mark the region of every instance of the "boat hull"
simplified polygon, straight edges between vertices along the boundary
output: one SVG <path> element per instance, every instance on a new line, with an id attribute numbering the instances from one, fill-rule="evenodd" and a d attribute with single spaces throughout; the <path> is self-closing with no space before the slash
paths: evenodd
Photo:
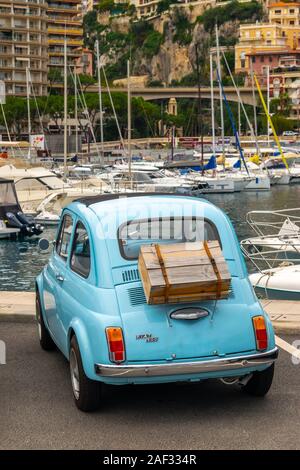
<path id="1" fill-rule="evenodd" d="M 293 265 L 291 266 L 280 267 L 272 270 L 254 273 L 249 275 L 249 279 L 256 292 L 261 294 L 263 296 L 271 299 L 294 300 L 300 300 L 300 265 Z"/>
<path id="2" fill-rule="evenodd" d="M 271 183 L 270 185 L 270 180 L 268 177 L 264 177 L 258 176 L 252 180 L 246 185 L 245 190 L 246 191 L 269 191 L 270 189 Z"/>
<path id="3" fill-rule="evenodd" d="M 292 291 L 287 291 L 276 289 L 265 288 L 259 287 L 255 287 L 255 291 L 258 297 L 261 298 L 267 298 L 271 300 L 287 300 L 296 301 L 300 300 L 300 291 L 290 292 Z"/>
<path id="4" fill-rule="evenodd" d="M 0 239 L 5 239 L 14 237 L 18 235 L 20 231 L 19 229 L 0 229 Z"/>

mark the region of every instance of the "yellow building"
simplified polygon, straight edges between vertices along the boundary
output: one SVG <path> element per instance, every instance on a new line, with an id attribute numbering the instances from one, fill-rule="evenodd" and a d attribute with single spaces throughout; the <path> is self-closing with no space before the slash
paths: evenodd
<path id="1" fill-rule="evenodd" d="M 64 42 L 66 37 L 67 45 L 68 65 L 74 65 L 80 58 L 82 53 L 83 41 L 82 10 L 82 5 L 81 0 L 48 0 L 48 33 L 49 55 L 49 68 L 55 68 L 60 69 L 63 73 L 64 57 Z"/>
<path id="2" fill-rule="evenodd" d="M 272 3 L 268 6 L 269 12 L 269 21 L 272 23 L 279 24 L 283 26 L 300 26 L 300 4 L 295 2 L 294 3 L 276 2 L 277 3 Z"/>
<path id="3" fill-rule="evenodd" d="M 300 3 L 288 3 L 280 2 L 273 2 L 268 5 L 269 15 L 269 23 L 244 24 L 240 26 L 239 42 L 235 47 L 235 72 L 249 72 L 249 55 L 263 51 L 270 50 L 270 55 L 272 51 L 289 50 L 297 50 L 300 46 Z"/>

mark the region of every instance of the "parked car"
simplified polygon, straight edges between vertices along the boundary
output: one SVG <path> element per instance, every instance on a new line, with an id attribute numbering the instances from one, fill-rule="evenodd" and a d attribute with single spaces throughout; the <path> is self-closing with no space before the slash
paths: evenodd
<path id="1" fill-rule="evenodd" d="M 284 131 L 282 135 L 285 136 L 297 136 L 300 134 L 296 131 L 291 131 L 292 130 L 288 131 Z"/>
<path id="2" fill-rule="evenodd" d="M 259 303 L 249 282 L 246 268 L 234 230 L 227 216 L 216 206 L 199 198 L 177 195 L 129 194 L 122 196 L 113 194 L 84 198 L 73 202 L 63 210 L 61 221 L 49 261 L 36 281 L 36 311 L 41 348 L 49 351 L 57 346 L 69 361 L 74 400 L 78 408 L 84 411 L 94 410 L 100 405 L 101 389 L 104 384 L 142 384 L 220 379 L 227 384 L 237 383 L 244 391 L 256 396 L 264 396 L 272 384 L 275 360 L 278 354 L 271 322 Z M 201 240 L 219 240 L 231 274 L 231 291 L 228 299 L 180 304 L 147 305 L 137 265 L 138 254 L 142 244 L 156 242 L 165 243 Z M 49 246 L 44 239 L 40 245 Z M 178 226 L 185 229 L 178 232 Z"/>

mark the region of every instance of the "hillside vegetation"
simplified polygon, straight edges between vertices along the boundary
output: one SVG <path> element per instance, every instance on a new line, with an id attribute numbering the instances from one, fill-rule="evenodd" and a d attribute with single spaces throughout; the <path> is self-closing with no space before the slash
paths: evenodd
<path id="1" fill-rule="evenodd" d="M 204 64 L 207 62 L 209 48 L 215 44 L 214 29 L 217 21 L 220 34 L 220 44 L 230 47 L 234 45 L 238 38 L 238 27 L 241 22 L 254 22 L 263 18 L 263 6 L 255 0 L 240 4 L 237 0 L 207 10 L 197 17 L 193 14 L 192 7 L 184 8 L 177 6 L 174 1 L 162 0 L 158 6 L 159 17 L 150 21 L 142 20 L 137 20 L 134 6 L 126 4 L 114 4 L 113 0 L 101 0 L 98 9 L 87 14 L 84 18 L 84 35 L 85 45 L 93 50 L 95 39 L 99 40 L 102 59 L 106 65 L 107 73 L 111 80 L 121 78 L 126 75 L 126 60 L 131 57 L 133 73 L 137 75 L 148 75 L 150 83 L 163 83 L 167 84 L 176 83 L 195 82 L 196 59 L 195 48 L 198 43 L 199 52 L 199 61 Z M 103 19 L 103 14 L 110 18 L 105 25 Z M 204 70 L 203 76 L 208 75 Z"/>

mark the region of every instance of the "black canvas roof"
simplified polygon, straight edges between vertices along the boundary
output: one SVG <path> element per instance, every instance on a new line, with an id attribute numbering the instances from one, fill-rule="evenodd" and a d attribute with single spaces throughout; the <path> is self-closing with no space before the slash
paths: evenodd
<path id="1" fill-rule="evenodd" d="M 155 193 L 147 192 L 137 192 L 133 193 L 121 193 L 99 194 L 99 195 L 83 197 L 73 201 L 78 202 L 83 204 L 88 207 L 89 206 L 101 202 L 106 202 L 111 200 L 115 200 L 121 198 L 145 197 L 146 196 L 167 196 L 194 197 L 196 196 L 186 194 L 174 193 L 159 192 Z"/>

